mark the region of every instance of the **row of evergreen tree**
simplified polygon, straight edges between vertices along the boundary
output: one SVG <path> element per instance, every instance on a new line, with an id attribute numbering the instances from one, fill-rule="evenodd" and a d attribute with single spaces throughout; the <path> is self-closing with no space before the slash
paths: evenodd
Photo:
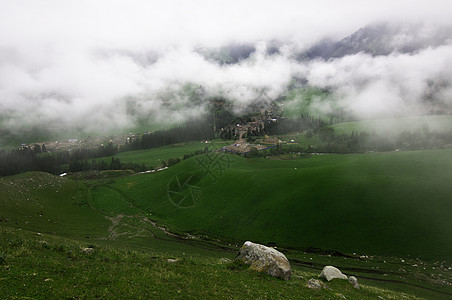
<path id="1" fill-rule="evenodd" d="M 120 150 L 123 151 L 148 149 L 190 141 L 209 140 L 214 137 L 213 125 L 208 118 L 204 118 L 196 121 L 194 120 L 188 122 L 182 126 L 180 126 L 165 130 L 160 130 L 144 134 L 139 138 L 129 140 Z"/>
<path id="2" fill-rule="evenodd" d="M 221 122 L 222 116 L 226 112 L 220 112 L 216 112 L 201 119 L 189 121 L 184 125 L 165 130 L 161 130 L 144 134 L 141 137 L 129 140 L 127 143 L 119 148 L 111 143 L 94 148 L 87 148 L 68 150 L 64 150 L 48 153 L 45 145 L 36 144 L 31 147 L 23 147 L 19 149 L 8 151 L 0 150 L 0 176 L 11 175 L 29 171 L 41 171 L 56 174 L 66 171 L 105 170 L 118 167 L 118 164 L 92 160 L 101 157 L 112 156 L 117 153 L 130 150 L 149 149 L 184 142 L 198 140 L 209 140 L 215 137 L 214 127 L 224 126 L 224 122 Z M 299 118 L 294 120 L 292 119 L 282 120 L 276 123 L 270 123 L 266 125 L 264 133 L 271 134 L 281 134 L 296 131 L 300 131 L 326 125 L 321 119 L 315 119 L 307 115 L 304 115 Z M 138 165 L 125 165 L 121 164 L 121 168 L 127 167 L 139 171 L 143 170 L 146 166 Z M 263 132 L 249 132 L 248 135 L 253 136 L 259 134 Z"/>
<path id="3" fill-rule="evenodd" d="M 119 148 L 111 143 L 94 148 L 86 148 L 48 152 L 44 145 L 35 144 L 35 145 L 8 151 L 4 150 L 0 150 L 0 176 L 14 175 L 28 171 L 40 171 L 55 174 L 59 174 L 65 172 L 75 172 L 97 170 L 107 170 L 130 169 L 139 172 L 151 169 L 158 166 L 148 166 L 141 164 L 128 162 L 123 164 L 119 158 L 112 157 L 111 161 L 101 160 L 95 158 L 112 156 L 122 151 L 153 148 L 181 142 L 196 140 L 202 140 L 212 138 L 212 130 L 207 129 L 205 123 L 196 124 L 191 123 L 186 125 L 167 130 L 163 130 L 148 134 L 143 135 L 142 137 L 128 143 L 124 146 Z M 179 162 L 180 158 L 172 158 L 167 161 L 161 161 L 164 167 L 173 165 Z M 206 152 L 208 148 L 184 155 L 184 159 Z"/>
<path id="4" fill-rule="evenodd" d="M 8 151 L 4 150 L 0 150 L 0 176 L 12 175 L 28 171 L 40 171 L 54 174 L 58 174 L 64 171 L 68 171 L 68 165 L 78 170 L 78 166 L 87 164 L 88 159 L 96 158 L 114 155 L 118 152 L 118 148 L 109 142 L 107 145 L 94 148 L 87 148 L 68 150 L 62 150 L 54 152 L 48 152 L 45 145 L 41 146 L 38 144 L 31 146 Z M 113 168 L 115 166 L 99 163 L 100 170 Z"/>
<path id="5" fill-rule="evenodd" d="M 317 135 L 321 143 L 314 145 L 305 144 L 305 145 L 294 144 L 284 145 L 279 144 L 275 147 L 261 151 L 252 148 L 250 152 L 246 153 L 244 157 L 264 157 L 281 154 L 304 153 L 358 153 L 363 153 L 371 151 L 393 151 L 397 149 L 408 150 L 431 149 L 452 149 L 452 131 L 446 132 L 424 132 L 420 131 L 414 132 L 409 132 L 405 131 L 399 134 L 392 136 L 384 136 L 373 133 L 361 132 L 359 133 L 354 131 L 350 134 L 337 134 L 332 127 L 321 127 L 308 131 L 307 136 Z"/>

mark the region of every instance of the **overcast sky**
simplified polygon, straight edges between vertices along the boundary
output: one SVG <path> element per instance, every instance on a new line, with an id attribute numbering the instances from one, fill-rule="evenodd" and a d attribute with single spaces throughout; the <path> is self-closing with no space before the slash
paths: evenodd
<path id="1" fill-rule="evenodd" d="M 346 107 L 360 115 L 372 117 L 372 111 L 383 114 L 395 110 L 408 110 L 414 113 L 419 111 L 418 100 L 425 92 L 426 82 L 437 77 L 451 78 L 452 58 L 450 43 L 436 48 L 429 48 L 413 55 L 392 54 L 386 57 L 373 57 L 361 54 L 330 61 L 296 62 L 290 55 L 293 51 L 307 48 L 324 37 L 340 39 L 373 22 L 415 22 L 429 28 L 446 24 L 452 20 L 452 2 L 445 0 L 414 1 L 402 0 L 361 1 L 357 0 L 305 1 L 235 1 L 126 1 L 104 0 L 97 1 L 31 0 L 0 0 L 0 113 L 9 117 L 0 126 L 13 126 L 26 118 L 32 125 L 44 119 L 61 122 L 71 126 L 80 125 L 95 128 L 113 123 L 117 127 L 134 125 L 137 113 L 130 115 L 130 105 L 123 99 L 134 99 L 134 108 L 142 118 L 148 115 L 162 122 L 169 119 L 180 120 L 198 113 L 203 109 L 195 108 L 181 109 L 187 101 L 177 90 L 188 82 L 203 86 L 208 93 L 220 93 L 232 98 L 240 105 L 255 100 L 263 89 L 268 99 L 283 94 L 293 75 L 305 77 L 312 86 L 331 88 Z M 194 49 L 223 46 L 232 42 L 254 44 L 258 49 L 249 60 L 236 65 L 222 66 L 204 58 Z M 268 42 L 273 40 L 284 41 L 279 56 L 269 56 L 264 53 Z M 441 91 L 441 97 L 450 99 L 452 93 L 450 88 Z M 169 97 L 172 104 L 164 103 Z"/>

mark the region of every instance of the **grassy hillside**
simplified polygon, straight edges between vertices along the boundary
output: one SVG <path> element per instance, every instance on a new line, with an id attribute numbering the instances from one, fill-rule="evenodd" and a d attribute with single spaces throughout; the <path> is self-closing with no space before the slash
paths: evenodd
<path id="1" fill-rule="evenodd" d="M 204 233 L 236 240 L 250 239 L 266 243 L 275 241 L 278 245 L 302 248 L 314 247 L 351 253 L 355 252 L 401 256 L 418 256 L 426 258 L 450 259 L 452 251 L 452 222 L 449 215 L 452 208 L 450 183 L 452 179 L 452 150 L 437 151 L 420 151 L 357 155 L 327 155 L 288 161 L 257 159 L 246 159 L 234 156 L 234 162 L 214 178 L 205 172 L 196 157 L 181 163 L 161 173 L 142 176 L 121 178 L 109 185 L 135 206 L 149 212 L 154 217 L 178 230 Z M 177 175 L 180 182 L 180 196 L 168 192 L 175 189 L 174 184 Z M 176 205 L 185 195 L 189 195 L 181 205 Z M 190 177 L 188 184 L 196 188 L 182 184 Z"/>
<path id="2" fill-rule="evenodd" d="M 193 142 L 181 143 L 172 145 L 149 149 L 135 151 L 131 151 L 123 152 L 114 155 L 115 158 L 119 158 L 122 163 L 134 162 L 135 163 L 143 163 L 149 167 L 155 167 L 162 163 L 162 161 L 167 161 L 170 159 L 174 159 L 178 158 L 182 159 L 185 154 L 190 154 L 196 151 L 203 150 L 207 147 L 210 149 L 218 148 L 223 145 L 227 145 L 228 143 L 224 141 L 214 141 L 215 146 L 209 143 L 208 144 L 201 142 Z M 105 157 L 100 159 L 107 161 L 111 161 L 111 157 Z"/>
<path id="3" fill-rule="evenodd" d="M 51 233 L 66 236 L 85 238 L 97 238 L 106 234 L 109 222 L 104 216 L 91 209 L 86 202 L 87 187 L 78 182 L 44 173 L 32 172 L 9 177 L 0 178 L 0 217 L 12 226 L 44 233 Z"/>
<path id="4" fill-rule="evenodd" d="M 284 98 L 284 102 L 283 106 L 284 116 L 291 118 L 292 117 L 298 118 L 301 114 L 309 114 L 315 116 L 321 116 L 325 115 L 324 111 L 327 107 L 334 108 L 336 104 L 330 98 L 330 94 L 316 88 L 308 87 L 304 87 L 302 88 L 293 88 L 287 92 Z"/>
<path id="5" fill-rule="evenodd" d="M 226 258 L 205 257 L 191 257 L 181 253 L 175 256 L 164 252 L 124 250 L 105 246 L 69 240 L 50 235 L 37 235 L 30 232 L 3 228 L 1 235 L 2 249 L 7 248 L 7 254 L 0 263 L 0 293 L 4 299 L 28 298 L 97 298 L 120 299 L 128 298 L 177 299 L 243 299 L 243 297 L 273 299 L 277 298 L 304 299 L 313 297 L 323 299 L 338 299 L 338 294 L 342 294 L 348 299 L 374 299 L 379 296 L 388 299 L 396 299 L 402 297 L 406 299 L 416 299 L 412 295 L 395 292 L 361 283 L 361 290 L 356 290 L 346 281 L 337 280 L 327 283 L 329 288 L 318 291 L 308 289 L 305 285 L 309 278 L 318 278 L 319 271 L 303 269 L 293 265 L 292 281 L 284 281 L 265 275 L 259 275 L 251 271 L 245 271 L 233 267 Z"/>
<path id="6" fill-rule="evenodd" d="M 279 247 L 288 257 L 294 271 L 293 281 L 285 282 L 232 268 L 223 258 L 233 259 L 243 240 L 283 242 L 279 237 L 286 238 L 287 223 L 302 228 L 304 218 L 293 219 L 287 208 L 291 199 L 283 192 L 300 178 L 291 172 L 302 171 L 312 175 L 311 169 L 322 167 L 327 170 L 350 165 L 354 160 L 354 156 L 344 156 L 345 164 L 340 164 L 341 158 L 336 156 L 319 156 L 314 158 L 296 161 L 247 160 L 235 157 L 223 174 L 216 173 L 218 168 L 211 169 L 216 178 L 203 176 L 197 156 L 156 174 L 128 176 L 117 179 L 78 181 L 42 173 L 28 173 L 0 179 L 0 291 L 4 298 L 25 297 L 84 297 L 121 298 L 125 297 L 190 298 L 239 298 L 245 295 L 255 298 L 273 298 L 277 297 L 334 299 L 339 292 L 349 299 L 375 298 L 378 294 L 386 299 L 408 297 L 401 292 L 432 299 L 447 299 L 452 293 L 450 289 L 450 261 L 427 261 L 414 258 L 374 256 L 360 250 L 352 239 L 346 240 L 356 252 L 344 257 L 333 253 L 314 253 Z M 177 208 L 166 198 L 159 199 L 160 188 L 168 197 L 168 187 L 174 190 L 174 174 L 188 170 L 195 175 L 187 182 L 204 189 L 191 208 L 186 206 L 184 201 Z M 361 291 L 352 290 L 348 284 L 339 282 L 328 284 L 332 290 L 310 291 L 303 286 L 310 277 L 316 278 L 324 265 L 335 265 L 349 275 L 356 275 L 363 287 Z M 217 240 L 200 235 L 174 234 L 153 221 L 164 221 L 170 229 L 188 229 L 223 237 Z M 294 201 L 290 209 L 296 216 L 301 206 Z M 336 220 L 330 209 L 319 209 L 325 214 Z M 86 247 L 94 248 L 94 253 L 86 253 L 81 250 Z M 294 246 L 303 239 L 293 235 Z M 313 245 L 318 246 L 324 240 L 322 235 Z M 191 178 L 181 174 L 179 183 Z M 272 189 L 280 184 L 283 194 Z M 424 159 L 425 152 L 412 153 Z M 132 190 L 136 193 L 136 201 L 131 201 Z M 443 239 L 444 249 L 448 249 L 447 239 Z M 294 177 L 292 183 L 283 183 L 290 177 Z M 151 210 L 148 201 L 158 206 Z M 277 219 L 283 212 L 287 215 L 284 219 Z M 269 223 L 275 230 L 269 229 L 264 217 Z M 423 244 L 421 238 L 413 247 Z M 181 195 L 187 195 L 186 190 L 180 189 Z M 265 205 L 262 210 L 252 205 Z M 169 258 L 179 260 L 175 263 L 169 262 Z M 258 191 L 259 198 L 251 197 Z M 222 190 L 218 188 L 220 184 L 226 187 Z M 364 253 L 370 257 L 359 258 Z M 368 235 L 361 238 L 372 240 Z M 242 190 L 242 195 L 233 193 Z M 359 225 L 365 227 L 364 221 Z"/>
<path id="7" fill-rule="evenodd" d="M 342 133 L 351 134 L 353 131 L 358 132 L 374 132 L 380 135 L 394 135 L 402 133 L 404 131 L 412 132 L 419 131 L 433 131 L 438 132 L 449 131 L 452 127 L 452 116 L 448 115 L 440 115 L 436 116 L 421 116 L 400 118 L 368 120 L 353 122 L 346 122 L 335 124 L 331 126 L 335 131 L 335 132 L 340 134 Z"/>
<path id="8" fill-rule="evenodd" d="M 30 172 L 18 175 L 0 178 L 0 224 L 21 230 L 30 230 L 42 234 L 50 234 L 90 242 L 94 242 L 136 249 L 151 249 L 173 253 L 182 252 L 195 255 L 204 255 L 211 252 L 214 257 L 218 249 L 228 249 L 225 247 L 219 247 L 214 243 L 206 243 L 202 241 L 181 241 L 177 236 L 167 236 L 163 230 L 152 223 L 140 209 L 132 207 L 119 193 L 105 186 L 106 180 L 96 180 L 88 182 L 78 181 L 38 172 Z"/>

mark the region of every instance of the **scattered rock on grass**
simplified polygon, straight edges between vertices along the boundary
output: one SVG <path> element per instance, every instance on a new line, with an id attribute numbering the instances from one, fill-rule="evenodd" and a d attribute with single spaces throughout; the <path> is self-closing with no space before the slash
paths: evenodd
<path id="1" fill-rule="evenodd" d="M 291 270 L 289 262 L 285 256 L 285 255 L 278 251 L 273 248 L 258 244 L 247 241 L 243 245 L 234 261 L 242 262 L 248 265 L 250 265 L 249 269 L 268 274 L 272 276 L 280 278 L 285 280 L 289 280 L 291 276 Z"/>
<path id="2" fill-rule="evenodd" d="M 232 261 L 232 260 L 228 258 L 220 258 L 219 261 L 219 263 L 225 264 L 233 262 Z"/>
<path id="3" fill-rule="evenodd" d="M 335 267 L 331 266 L 325 266 L 322 271 L 320 275 L 320 277 L 326 278 L 328 282 L 329 281 L 332 281 L 331 280 L 336 278 L 340 279 L 344 279 L 347 280 L 347 276 L 343 274 L 340 270 Z"/>
<path id="4" fill-rule="evenodd" d="M 307 281 L 306 286 L 307 287 L 311 289 L 318 290 L 323 289 L 321 288 L 326 288 L 326 284 L 321 281 L 320 280 L 311 278 L 311 279 Z"/>
<path id="5" fill-rule="evenodd" d="M 86 254 L 90 254 L 94 252 L 94 248 L 86 247 L 88 248 L 82 248 L 81 251 L 82 252 Z"/>
<path id="6" fill-rule="evenodd" d="M 354 276 L 350 276 L 348 279 L 348 280 L 352 285 L 354 288 L 359 289 L 360 289 L 358 281 L 356 277 Z"/>
<path id="7" fill-rule="evenodd" d="M 167 259 L 167 262 L 172 263 L 178 262 L 180 260 L 176 259 L 172 259 L 171 258 Z"/>

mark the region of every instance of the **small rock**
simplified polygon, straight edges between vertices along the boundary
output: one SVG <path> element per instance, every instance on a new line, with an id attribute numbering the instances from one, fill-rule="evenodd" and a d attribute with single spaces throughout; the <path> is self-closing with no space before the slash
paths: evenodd
<path id="1" fill-rule="evenodd" d="M 336 293 L 335 295 L 339 297 L 339 298 L 346 299 L 346 297 L 342 294 Z"/>
<path id="2" fill-rule="evenodd" d="M 94 248 L 93 248 L 87 247 L 89 248 L 83 248 L 82 247 L 81 252 L 84 252 L 86 254 L 90 254 L 94 252 Z"/>
<path id="3" fill-rule="evenodd" d="M 232 262 L 232 260 L 228 258 L 221 258 L 220 257 L 219 262 L 223 264 L 230 263 Z"/>
<path id="4" fill-rule="evenodd" d="M 47 278 L 44 280 L 45 282 L 52 281 L 54 280 L 50 278 Z"/>
<path id="5" fill-rule="evenodd" d="M 320 275 L 320 277 L 326 278 L 328 282 L 329 281 L 332 281 L 331 280 L 336 278 L 338 279 L 342 279 L 347 280 L 347 276 L 343 274 L 340 270 L 332 266 L 325 266 L 322 271 Z"/>
<path id="6" fill-rule="evenodd" d="M 348 279 L 348 280 L 352 285 L 354 288 L 359 289 L 360 289 L 358 281 L 356 277 L 354 276 L 350 276 Z"/>
<path id="7" fill-rule="evenodd" d="M 285 256 L 285 255 L 278 251 L 273 248 L 258 244 L 246 241 L 240 250 L 238 255 L 235 259 L 235 261 L 242 262 L 251 266 L 248 268 L 259 272 L 263 272 L 269 275 L 280 278 L 285 280 L 289 280 L 291 276 L 291 270 L 289 262 Z"/>
<path id="8" fill-rule="evenodd" d="M 311 279 L 307 281 L 306 286 L 307 287 L 311 289 L 318 290 L 319 290 L 326 287 L 325 283 L 324 283 L 321 281 L 320 280 L 311 278 Z"/>
<path id="9" fill-rule="evenodd" d="M 177 259 L 170 259 L 172 258 L 166 260 L 168 261 L 166 262 L 173 263 L 180 261 Z"/>

